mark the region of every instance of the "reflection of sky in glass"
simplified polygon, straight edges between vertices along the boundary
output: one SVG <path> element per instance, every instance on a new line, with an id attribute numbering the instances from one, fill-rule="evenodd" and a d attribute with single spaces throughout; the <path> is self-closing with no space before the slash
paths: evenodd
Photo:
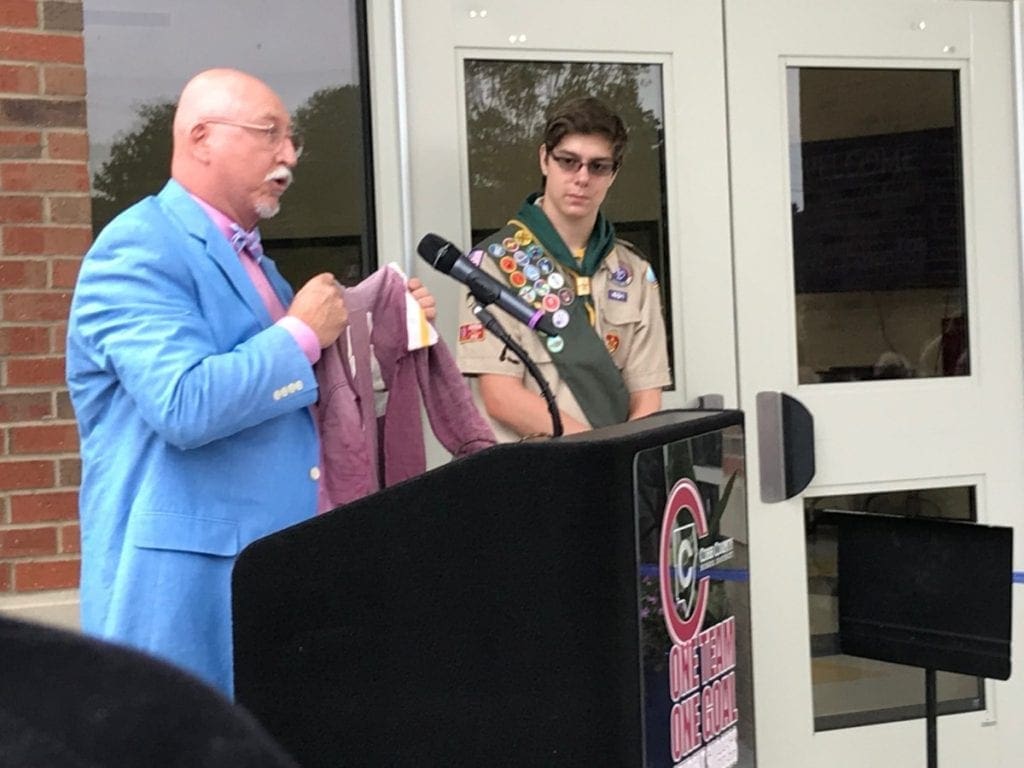
<path id="1" fill-rule="evenodd" d="M 641 106 L 646 110 L 650 110 L 659 124 L 664 126 L 663 115 L 663 105 L 662 96 L 663 92 L 662 79 L 662 69 L 660 65 L 650 65 L 645 68 L 645 81 L 639 92 Z"/>
<path id="2" fill-rule="evenodd" d="M 113 137 L 134 127 L 138 104 L 175 101 L 184 83 L 197 72 L 215 66 L 237 67 L 265 79 L 281 96 L 290 111 L 302 104 L 316 89 L 358 82 L 358 53 L 354 40 L 354 13 L 352 0 L 291 0 L 287 1 L 251 0 L 242 3 L 225 0 L 179 0 L 172 4 L 155 0 L 83 0 L 84 15 L 91 172 L 95 171 L 107 157 Z"/>

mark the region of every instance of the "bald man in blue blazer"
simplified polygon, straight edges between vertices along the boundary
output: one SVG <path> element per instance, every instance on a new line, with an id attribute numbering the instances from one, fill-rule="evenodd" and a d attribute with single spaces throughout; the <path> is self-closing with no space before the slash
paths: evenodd
<path id="1" fill-rule="evenodd" d="M 276 213 L 298 155 L 288 113 L 278 96 L 264 83 L 236 70 L 211 70 L 195 76 L 182 92 L 175 116 L 171 179 L 158 195 L 144 199 L 118 216 L 103 230 L 84 259 L 72 303 L 67 346 L 67 378 L 81 438 L 82 624 L 87 632 L 149 652 L 184 667 L 232 696 L 231 571 L 236 555 L 251 541 L 313 516 L 317 508 L 319 445 L 310 410 L 318 395 L 312 364 L 343 330 L 347 317 L 341 288 L 329 273 L 316 276 L 294 294 L 253 238 L 257 222 Z"/>

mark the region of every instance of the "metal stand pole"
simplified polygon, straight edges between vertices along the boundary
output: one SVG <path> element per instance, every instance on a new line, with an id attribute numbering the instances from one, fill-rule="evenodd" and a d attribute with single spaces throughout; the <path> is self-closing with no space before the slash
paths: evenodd
<path id="1" fill-rule="evenodd" d="M 937 706 L 936 673 L 934 669 L 925 668 L 925 683 L 926 693 L 925 698 L 926 720 L 927 764 L 928 768 L 937 768 Z"/>

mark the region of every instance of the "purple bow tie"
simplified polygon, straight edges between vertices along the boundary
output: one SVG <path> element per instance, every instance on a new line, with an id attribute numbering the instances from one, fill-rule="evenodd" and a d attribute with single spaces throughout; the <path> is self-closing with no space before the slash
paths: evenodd
<path id="1" fill-rule="evenodd" d="M 245 249 L 257 264 L 260 262 L 264 254 L 258 227 L 248 231 L 243 230 L 238 224 L 232 224 L 232 232 L 231 243 L 235 250 L 240 253 Z"/>

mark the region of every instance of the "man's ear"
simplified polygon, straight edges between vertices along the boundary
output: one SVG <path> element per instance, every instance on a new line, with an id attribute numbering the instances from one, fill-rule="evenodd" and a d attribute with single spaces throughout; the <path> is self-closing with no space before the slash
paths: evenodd
<path id="1" fill-rule="evenodd" d="M 547 150 L 545 144 L 541 143 L 538 150 L 538 158 L 541 174 L 546 177 L 547 173 Z"/>
<path id="2" fill-rule="evenodd" d="M 209 133 L 208 126 L 204 123 L 200 122 L 195 124 L 190 130 L 188 134 L 188 138 L 190 153 L 197 160 L 205 164 L 209 162 L 210 158 L 211 149 L 209 145 Z"/>

